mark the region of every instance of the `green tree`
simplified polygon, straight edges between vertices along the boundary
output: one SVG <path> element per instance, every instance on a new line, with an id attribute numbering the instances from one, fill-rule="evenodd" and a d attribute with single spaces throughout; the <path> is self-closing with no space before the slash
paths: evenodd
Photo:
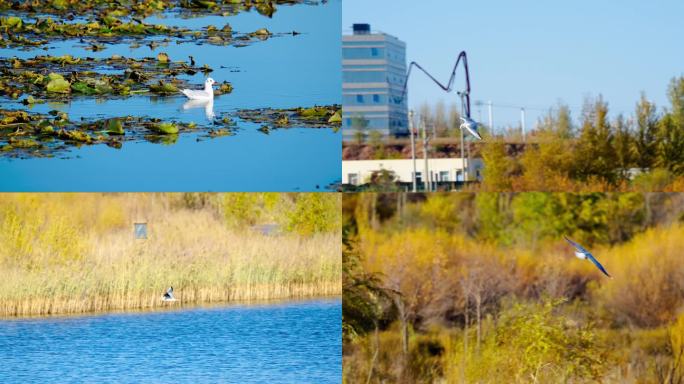
<path id="1" fill-rule="evenodd" d="M 626 171 L 634 164 L 632 148 L 633 148 L 633 140 L 623 116 L 620 114 L 616 119 L 613 125 L 614 127 L 614 141 L 616 165 L 620 171 L 619 175 L 623 178 L 627 177 Z"/>
<path id="2" fill-rule="evenodd" d="M 506 243 L 510 242 L 510 238 L 505 231 L 510 221 L 510 217 L 507 213 L 508 209 L 508 203 L 509 195 L 489 192 L 476 193 L 475 203 L 477 215 L 478 231 L 479 236 L 484 240 L 499 241 Z"/>
<path id="3" fill-rule="evenodd" d="M 634 139 L 632 142 L 632 154 L 635 162 L 638 167 L 645 169 L 653 167 L 656 152 L 658 124 L 658 117 L 656 113 L 656 106 L 647 100 L 645 94 L 641 93 L 641 98 L 636 107 L 636 130 Z"/>
<path id="4" fill-rule="evenodd" d="M 658 142 L 656 158 L 656 165 L 660 167 L 665 168 L 677 175 L 684 175 L 684 77 L 673 78 L 669 87 L 668 93 L 671 104 L 671 110 L 660 121 L 658 132 Z"/>
<path id="5" fill-rule="evenodd" d="M 300 193 L 296 195 L 295 207 L 288 214 L 288 220 L 286 228 L 289 231 L 298 233 L 302 235 L 310 235 L 322 232 L 332 232 L 341 228 L 341 197 L 339 194 L 327 193 Z"/>
<path id="6" fill-rule="evenodd" d="M 583 117 L 582 126 L 579 139 L 575 150 L 574 171 L 574 176 L 581 180 L 586 180 L 592 178 L 596 178 L 610 182 L 615 182 L 615 166 L 616 160 L 614 146 L 614 136 L 607 117 L 608 111 L 608 106 L 606 102 L 605 103 L 600 95 L 597 100 L 593 102 L 586 100 L 583 112 Z"/>
<path id="7" fill-rule="evenodd" d="M 573 126 L 569 107 L 564 104 L 559 104 L 558 109 L 556 122 L 555 129 L 556 135 L 560 138 L 565 139 L 569 139 L 573 137 Z"/>

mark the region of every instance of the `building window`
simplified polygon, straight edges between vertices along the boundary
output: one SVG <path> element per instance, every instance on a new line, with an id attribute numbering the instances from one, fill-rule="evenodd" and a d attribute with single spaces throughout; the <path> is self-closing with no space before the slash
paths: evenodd
<path id="1" fill-rule="evenodd" d="M 358 103 L 364 103 L 364 100 L 363 95 L 358 95 L 356 96 L 357 102 Z"/>
<path id="2" fill-rule="evenodd" d="M 463 175 L 461 171 L 462 170 L 456 170 L 456 181 L 462 181 L 460 182 L 464 181 L 463 179 Z"/>
<path id="3" fill-rule="evenodd" d="M 348 173 L 348 180 L 349 184 L 354 185 L 358 185 L 358 175 L 354 173 L 350 173 L 349 175 Z"/>
<path id="4" fill-rule="evenodd" d="M 380 98 L 379 95 L 375 94 L 373 96 L 373 101 L 374 103 L 378 103 L 380 102 Z"/>
<path id="5" fill-rule="evenodd" d="M 378 49 L 376 48 L 371 48 L 371 55 L 375 57 L 378 56 Z"/>
<path id="6" fill-rule="evenodd" d="M 440 171 L 439 174 L 439 180 L 444 182 L 448 182 L 449 180 L 449 171 Z"/>
<path id="7" fill-rule="evenodd" d="M 416 172 L 415 175 L 416 183 L 418 184 L 422 184 L 422 176 L 421 172 Z"/>

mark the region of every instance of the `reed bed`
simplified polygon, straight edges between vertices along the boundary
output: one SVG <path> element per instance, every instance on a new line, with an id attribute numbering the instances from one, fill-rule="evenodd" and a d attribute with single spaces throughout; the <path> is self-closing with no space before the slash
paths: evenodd
<path id="1" fill-rule="evenodd" d="M 25 195 L 0 195 L 0 277 L 0 316 L 18 316 L 68 314 L 101 311 L 139 309 L 202 303 L 278 299 L 330 295 L 341 295 L 341 236 L 339 231 L 318 232 L 307 236 L 291 232 L 267 236 L 243 226 L 229 225 L 220 204 L 189 208 L 182 204 L 183 196 L 172 194 L 127 194 Z M 148 240 L 134 239 L 132 223 L 142 218 L 148 221 Z M 161 295 L 171 285 L 179 302 L 162 302 Z M 211 201 L 223 202 L 221 195 L 209 197 Z"/>

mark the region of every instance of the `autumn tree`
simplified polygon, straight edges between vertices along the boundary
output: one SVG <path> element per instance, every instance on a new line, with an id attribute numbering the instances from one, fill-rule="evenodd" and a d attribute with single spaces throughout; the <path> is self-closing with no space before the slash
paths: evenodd
<path id="1" fill-rule="evenodd" d="M 502 139 L 498 138 L 491 138 L 486 141 L 481 150 L 481 154 L 484 164 L 482 188 L 487 191 L 510 191 L 512 187 L 511 181 L 512 159 L 506 154 L 506 146 Z"/>
<path id="2" fill-rule="evenodd" d="M 572 163 L 572 146 L 571 142 L 572 132 L 572 124 L 569 110 L 567 106 L 561 105 L 557 112 L 550 111 L 538 122 L 539 129 L 536 136 L 537 142 L 528 146 L 520 161 L 523 169 L 522 181 L 524 190 L 550 190 L 563 189 L 563 182 L 567 179 Z"/>

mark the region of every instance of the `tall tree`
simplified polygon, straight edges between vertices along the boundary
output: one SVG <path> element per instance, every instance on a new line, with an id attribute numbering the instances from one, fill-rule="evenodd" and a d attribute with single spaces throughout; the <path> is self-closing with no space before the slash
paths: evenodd
<path id="1" fill-rule="evenodd" d="M 634 159 L 636 165 L 643 169 L 652 168 L 654 162 L 657 142 L 658 118 L 655 105 L 647 100 L 645 93 L 642 92 L 640 101 L 637 103 L 635 112 L 636 118 L 636 129 L 634 139 L 632 143 L 632 152 Z"/>
<path id="2" fill-rule="evenodd" d="M 582 181 L 591 178 L 597 178 L 609 182 L 614 182 L 615 178 L 615 165 L 614 136 L 607 117 L 608 113 L 608 106 L 606 102 L 605 103 L 600 95 L 595 101 L 585 100 L 582 125 L 580 135 L 575 152 L 575 176 Z"/>
<path id="3" fill-rule="evenodd" d="M 444 102 L 440 99 L 435 106 L 434 115 L 434 124 L 436 136 L 445 136 L 448 130 L 448 123 L 446 113 L 446 108 Z"/>
<path id="4" fill-rule="evenodd" d="M 459 109 L 457 103 L 451 103 L 449 107 L 448 117 L 449 135 L 455 137 L 460 134 L 460 123 L 461 125 Z"/>
<path id="5" fill-rule="evenodd" d="M 658 132 L 658 141 L 656 159 L 656 165 L 660 167 L 665 168 L 678 175 L 684 175 L 684 77 L 673 78 L 669 87 L 668 93 L 671 104 L 671 109 L 660 121 Z"/>
<path id="6" fill-rule="evenodd" d="M 483 179 L 482 185 L 484 190 L 495 192 L 510 191 L 512 187 L 511 181 L 512 159 L 506 155 L 506 146 L 502 139 L 491 138 L 485 142 L 482 148 L 481 153 L 484 162 Z"/>
<path id="7" fill-rule="evenodd" d="M 614 143 L 616 163 L 621 177 L 628 177 L 626 172 L 633 164 L 633 154 L 631 150 L 633 146 L 632 143 L 633 139 L 629 131 L 629 128 L 622 114 L 620 114 L 613 123 L 614 129 Z"/>

